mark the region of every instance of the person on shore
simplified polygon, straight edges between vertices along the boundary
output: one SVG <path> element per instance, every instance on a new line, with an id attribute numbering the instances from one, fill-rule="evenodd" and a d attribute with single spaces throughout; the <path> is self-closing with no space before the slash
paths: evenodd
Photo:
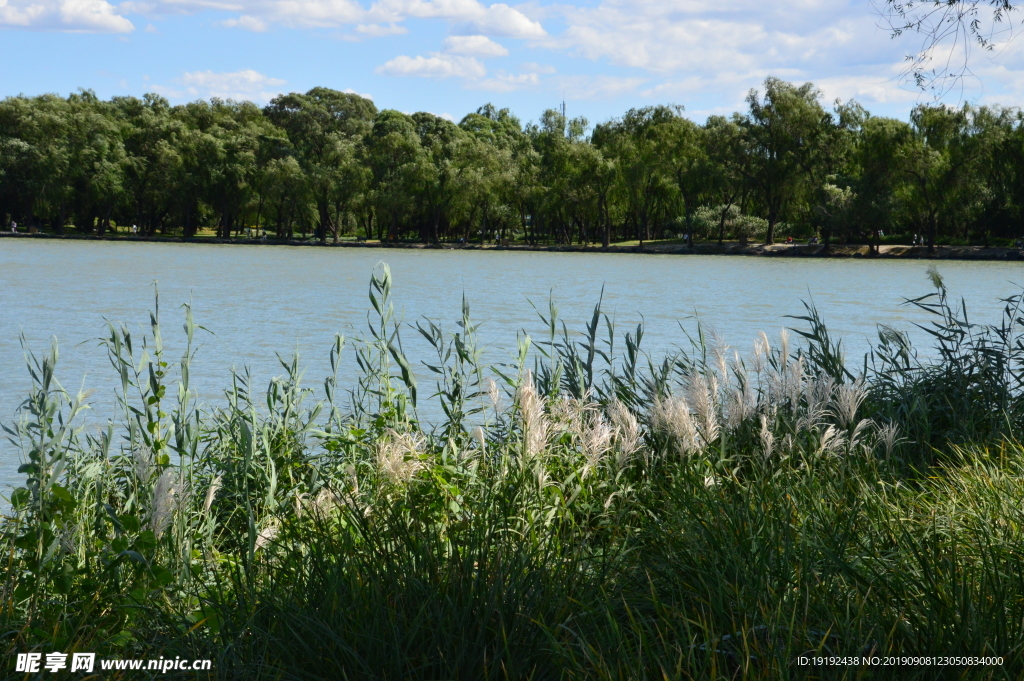
<path id="1" fill-rule="evenodd" d="M 10 224 L 12 234 L 17 234 L 17 222 L 12 220 Z"/>

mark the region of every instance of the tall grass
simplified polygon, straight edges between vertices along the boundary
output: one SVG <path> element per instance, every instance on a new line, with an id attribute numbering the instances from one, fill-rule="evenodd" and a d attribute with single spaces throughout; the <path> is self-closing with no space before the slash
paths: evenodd
<path id="1" fill-rule="evenodd" d="M 199 408 L 188 383 L 196 325 L 186 305 L 184 348 L 175 363 L 164 344 L 158 304 L 143 339 L 112 323 L 103 342 L 120 380 L 119 411 L 100 434 L 76 426 L 88 397 L 70 394 L 56 381 L 57 348 L 40 359 L 27 352 L 33 385 L 18 422 L 4 428 L 23 454 L 26 483 L 13 492 L 1 532 L 6 569 L 0 614 L 5 652 L 93 651 L 110 657 L 210 657 L 217 678 L 416 679 L 1020 678 L 1024 639 L 1024 447 L 1016 440 L 1022 402 L 1021 296 L 1007 297 L 1003 320 L 991 326 L 970 322 L 963 304 L 954 307 L 937 273 L 934 293 L 908 301 L 931 315 L 936 352 L 919 356 L 904 333 L 880 328 L 878 345 L 860 364 L 849 362 L 812 305 L 792 335 L 761 337 L 742 355 L 699 327 L 682 350 L 653 358 L 642 349 L 643 326 L 621 335 L 598 303 L 582 335 L 569 332 L 552 305 L 540 313 L 546 336 L 520 338 L 517 362 L 485 367 L 467 303 L 455 334 L 426 321 L 413 328 L 434 348 L 423 368 L 437 378 L 431 390 L 419 387 L 392 310 L 390 273 L 384 265 L 371 279 L 367 338 L 336 338 L 330 352 L 332 371 L 319 394 L 303 386 L 298 358 L 282 359 L 282 373 L 259 395 L 246 374 L 236 375 L 221 406 Z M 1001 655 L 1004 664 L 985 667 L 828 667 L 797 664 L 814 655 Z M 346 394 L 339 373 L 342 352 L 354 352 L 359 371 Z M 436 400 L 438 422 L 428 426 L 418 417 L 423 400 Z"/>

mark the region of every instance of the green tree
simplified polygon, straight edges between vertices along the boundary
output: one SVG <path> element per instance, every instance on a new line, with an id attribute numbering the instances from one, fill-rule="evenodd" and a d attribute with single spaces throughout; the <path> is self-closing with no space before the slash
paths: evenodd
<path id="1" fill-rule="evenodd" d="M 383 110 L 376 118 L 364 141 L 365 160 L 372 174 L 372 181 L 377 200 L 378 211 L 388 215 L 388 237 L 392 240 L 398 238 L 399 223 L 403 213 L 411 208 L 410 194 L 415 185 L 417 165 L 422 153 L 420 140 L 417 134 L 415 121 L 410 116 L 394 110 Z M 383 234 L 378 233 L 379 238 L 383 238 Z"/>
<path id="2" fill-rule="evenodd" d="M 114 112 L 122 126 L 122 137 L 125 148 L 125 187 L 130 204 L 121 221 L 139 224 L 144 234 L 151 235 L 163 227 L 177 200 L 175 178 L 180 177 L 180 140 L 186 129 L 185 124 L 171 116 L 171 108 L 166 99 L 154 94 L 147 94 L 140 100 L 133 97 L 114 97 L 113 102 Z"/>
<path id="3" fill-rule="evenodd" d="M 909 124 L 892 118 L 868 117 L 863 124 L 856 144 L 854 165 L 856 169 L 852 207 L 853 219 L 845 224 L 848 237 L 853 230 L 865 231 L 873 248 L 877 253 L 881 231 L 896 228 L 901 206 L 902 188 L 906 178 L 901 169 L 901 159 L 904 149 L 912 140 L 913 132 Z"/>
<path id="4" fill-rule="evenodd" d="M 340 203 L 337 194 L 344 172 L 339 173 L 353 158 L 353 145 L 369 131 L 378 110 L 371 100 L 356 95 L 323 88 L 314 88 L 304 94 L 293 93 L 274 98 L 263 111 L 269 120 L 285 131 L 294 148 L 309 185 L 309 192 L 316 207 L 318 220 L 315 236 L 321 242 L 326 241 L 327 234 L 335 230 L 332 210 Z"/>
<path id="5" fill-rule="evenodd" d="M 971 190 L 977 188 L 978 177 L 975 173 L 975 162 L 979 158 L 978 147 L 971 135 L 971 109 L 967 106 L 957 110 L 942 106 L 919 105 L 911 112 L 912 139 L 900 149 L 902 168 L 908 179 L 907 205 L 914 221 L 926 236 L 929 254 L 934 252 L 936 239 L 943 223 L 950 228 L 961 219 L 973 205 Z"/>
<path id="6" fill-rule="evenodd" d="M 747 98 L 749 109 L 748 115 L 735 118 L 749 140 L 745 148 L 749 156 L 743 172 L 762 202 L 768 222 L 766 243 L 773 244 L 776 227 L 801 189 L 800 184 L 805 177 L 808 167 L 806 159 L 821 153 L 813 143 L 823 134 L 820 129 L 828 116 L 819 103 L 821 93 L 810 82 L 798 87 L 774 77 L 765 80 L 765 93 L 762 100 L 756 90 L 751 90 Z"/>
<path id="7" fill-rule="evenodd" d="M 423 151 L 419 156 L 420 166 L 417 179 L 426 214 L 423 228 L 420 235 L 422 241 L 435 243 L 439 240 L 441 225 L 450 221 L 452 208 L 458 197 L 460 186 L 458 179 L 464 167 L 457 162 L 462 147 L 471 142 L 463 129 L 448 121 L 432 114 L 420 112 L 412 116 Z"/>
<path id="8" fill-rule="evenodd" d="M 688 245 L 693 246 L 694 215 L 703 198 L 710 191 L 711 167 L 712 163 L 708 151 L 707 130 L 682 116 L 683 107 L 676 107 L 674 116 L 659 126 L 657 131 L 661 141 L 661 158 L 666 174 L 672 178 L 683 202 Z"/>
<path id="9" fill-rule="evenodd" d="M 655 106 L 629 110 L 622 118 L 597 126 L 592 138 L 595 145 L 608 156 L 615 159 L 618 176 L 617 188 L 626 207 L 627 219 L 633 223 L 635 237 L 641 242 L 651 237 L 651 226 L 666 216 L 671 192 L 674 187 L 673 179 L 665 174 L 665 164 L 661 162 L 661 127 L 675 119 L 675 112 L 670 107 Z"/>
<path id="10" fill-rule="evenodd" d="M 747 147 L 749 139 L 735 119 L 731 121 L 723 116 L 713 116 L 708 118 L 704 128 L 704 139 L 708 162 L 706 181 L 708 200 L 717 207 L 717 235 L 720 246 L 724 241 L 731 213 L 734 208 L 738 215 L 739 209 L 736 203 L 743 203 L 742 199 L 748 190 L 746 179 L 748 172 L 747 168 L 752 155 Z"/>

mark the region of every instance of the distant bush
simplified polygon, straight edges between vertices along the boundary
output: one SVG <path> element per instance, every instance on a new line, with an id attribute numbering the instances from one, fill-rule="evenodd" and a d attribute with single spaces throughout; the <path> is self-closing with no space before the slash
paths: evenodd
<path id="1" fill-rule="evenodd" d="M 702 206 L 695 211 L 694 216 L 695 233 L 705 240 L 717 240 L 724 225 L 724 238 L 737 240 L 741 242 L 764 239 L 767 233 L 768 221 L 759 217 L 742 213 L 737 205 L 733 204 L 727 205 L 723 204 L 716 206 Z"/>

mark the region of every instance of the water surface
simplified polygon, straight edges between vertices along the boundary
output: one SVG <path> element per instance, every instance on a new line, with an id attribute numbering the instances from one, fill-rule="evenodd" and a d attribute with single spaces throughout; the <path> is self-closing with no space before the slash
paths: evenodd
<path id="1" fill-rule="evenodd" d="M 927 262 L 624 254 L 358 249 L 0 239 L 0 420 L 9 424 L 29 384 L 18 339 L 23 332 L 31 348 L 41 353 L 54 335 L 62 348 L 57 374 L 67 389 L 96 388 L 89 425 L 96 428 L 112 414 L 113 373 L 98 339 L 104 332 L 104 319 L 127 321 L 137 334 L 146 329 L 158 281 L 165 340 L 170 358 L 180 358 L 183 341 L 181 304 L 191 300 L 197 321 L 213 333 L 200 333 L 201 348 L 193 368 L 193 383 L 206 403 L 215 402 L 229 383 L 231 368 L 250 367 L 258 387 L 282 372 L 275 353 L 301 352 L 309 385 L 318 386 L 328 371 L 327 355 L 335 332 L 365 336 L 368 280 L 376 264 L 387 261 L 393 272 L 396 309 L 408 324 L 427 317 L 454 332 L 465 294 L 491 361 L 507 361 L 515 349 L 517 331 L 543 338 L 544 330 L 530 301 L 545 311 L 550 294 L 571 329 L 582 329 L 604 286 L 604 306 L 622 330 L 645 321 L 644 347 L 654 354 L 687 342 L 679 323 L 692 330 L 695 314 L 734 346 L 746 351 L 759 330 L 775 332 L 794 323 L 783 316 L 803 313 L 802 300 L 813 300 L 834 334 L 843 337 L 849 356 L 860 356 L 874 339 L 879 322 L 907 329 L 926 316 L 900 304 L 904 298 L 928 293 Z M 1014 293 L 1024 280 L 1019 263 L 947 261 L 938 265 L 952 294 L 964 297 L 975 320 L 998 320 L 999 297 Z M 8 442 L 0 443 L 0 488 L 16 481 L 17 456 Z M 417 333 L 409 328 L 403 336 L 410 359 L 431 359 Z M 421 383 L 421 393 L 430 394 L 429 383 Z"/>

